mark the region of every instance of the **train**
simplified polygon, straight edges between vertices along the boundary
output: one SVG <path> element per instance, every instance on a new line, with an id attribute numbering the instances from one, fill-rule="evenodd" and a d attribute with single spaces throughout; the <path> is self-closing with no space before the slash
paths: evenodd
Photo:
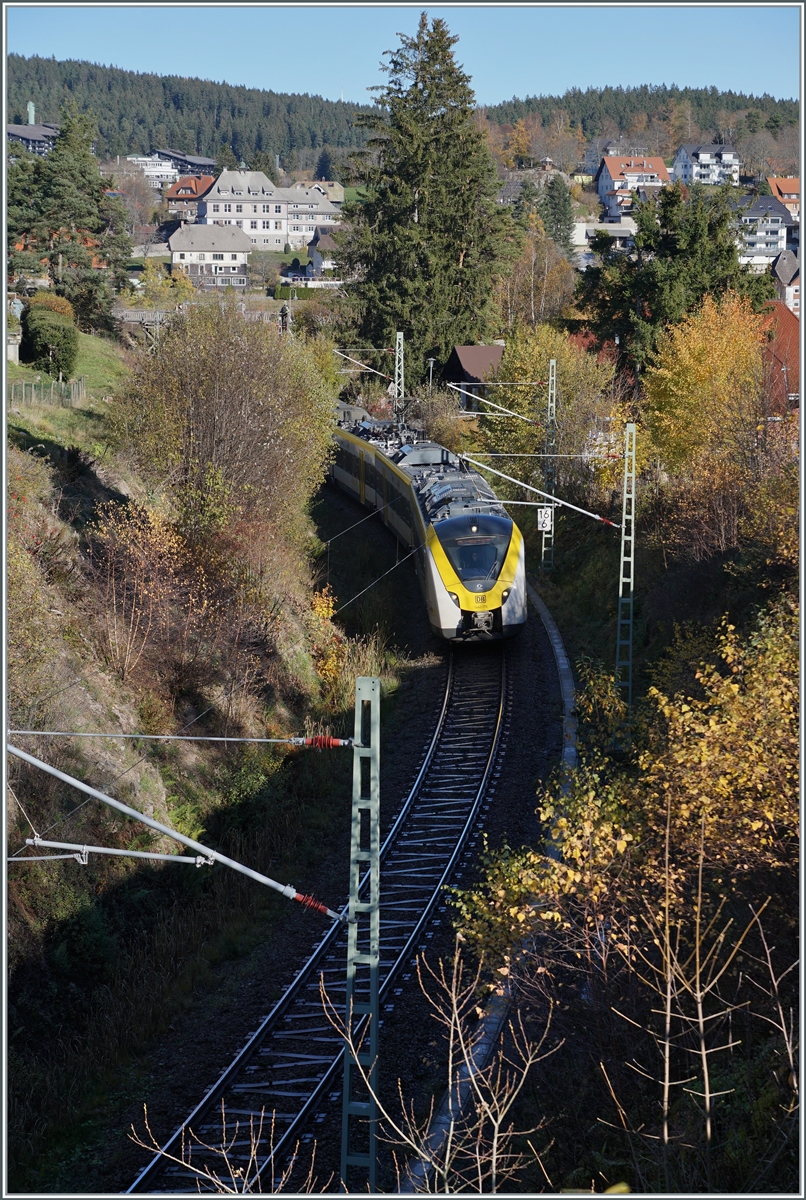
<path id="1" fill-rule="evenodd" d="M 373 419 L 362 407 L 339 402 L 335 435 L 336 451 L 329 468 L 330 480 L 365 506 L 379 511 L 386 526 L 413 555 L 432 631 L 439 637 L 452 643 L 496 641 L 516 635 L 528 619 L 523 535 L 483 477 L 447 448 L 421 437 L 420 432 L 395 421 Z"/>

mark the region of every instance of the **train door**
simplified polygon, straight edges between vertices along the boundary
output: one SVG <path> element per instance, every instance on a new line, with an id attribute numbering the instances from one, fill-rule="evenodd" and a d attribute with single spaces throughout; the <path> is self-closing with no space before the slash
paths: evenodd
<path id="1" fill-rule="evenodd" d="M 365 504 L 365 459 L 363 450 L 359 450 L 359 498 L 361 503 Z"/>

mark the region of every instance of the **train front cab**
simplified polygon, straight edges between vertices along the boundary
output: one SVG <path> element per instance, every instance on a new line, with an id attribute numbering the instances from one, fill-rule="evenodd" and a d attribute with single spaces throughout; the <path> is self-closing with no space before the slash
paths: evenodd
<path id="1" fill-rule="evenodd" d="M 527 620 L 526 605 L 524 545 L 519 528 L 507 518 L 478 514 L 448 519 L 429 528 L 423 562 L 424 588 L 431 627 L 438 636 L 453 642 L 491 641 L 514 636 Z"/>

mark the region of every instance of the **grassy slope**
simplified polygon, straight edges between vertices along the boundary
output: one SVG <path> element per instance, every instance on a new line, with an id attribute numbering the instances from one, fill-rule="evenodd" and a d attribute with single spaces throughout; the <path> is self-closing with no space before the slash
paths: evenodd
<path id="1" fill-rule="evenodd" d="M 98 398 L 114 391 L 124 380 L 128 372 L 124 354 L 115 342 L 79 332 L 79 352 L 73 378 L 78 379 L 85 375 L 88 392 Z M 9 382 L 22 381 L 30 382 L 40 379 L 49 383 L 49 376 L 23 364 L 7 363 L 7 377 Z"/>

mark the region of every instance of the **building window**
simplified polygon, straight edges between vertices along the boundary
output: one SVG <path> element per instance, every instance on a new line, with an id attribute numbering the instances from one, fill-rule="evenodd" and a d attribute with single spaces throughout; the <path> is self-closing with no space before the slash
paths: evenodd
<path id="1" fill-rule="evenodd" d="M 231 260 L 236 261 L 237 261 L 237 253 L 232 253 L 231 256 Z"/>
<path id="2" fill-rule="evenodd" d="M 271 208 L 269 204 L 263 204 L 262 209 L 263 213 L 267 213 L 271 211 Z"/>
<path id="3" fill-rule="evenodd" d="M 236 208 L 235 209 L 236 213 L 239 213 L 243 212 L 243 205 L 241 204 L 236 204 Z"/>
<path id="4" fill-rule="evenodd" d="M 263 244 L 269 244 L 270 240 L 269 238 L 263 238 Z"/>
<path id="5" fill-rule="evenodd" d="M 281 213 L 282 211 L 282 206 L 278 204 L 276 204 L 274 209 L 275 213 Z"/>
<path id="6" fill-rule="evenodd" d="M 231 272 L 237 272 L 238 268 L 235 266 L 233 266 L 229 269 L 231 269 Z"/>
<path id="7" fill-rule="evenodd" d="M 206 256 L 204 252 L 198 254 L 199 261 L 204 261 Z"/>
<path id="8" fill-rule="evenodd" d="M 212 212 L 217 213 L 220 211 L 220 207 L 218 204 L 214 204 L 213 206 L 212 204 Z"/>
<path id="9" fill-rule="evenodd" d="M 257 229 L 258 227 L 258 221 L 256 220 L 251 220 L 250 223 L 250 229 Z"/>
<path id="10" fill-rule="evenodd" d="M 215 260 L 221 261 L 224 257 L 223 253 L 213 253 L 212 255 L 212 259 Z"/>
<path id="11" fill-rule="evenodd" d="M 228 213 L 232 211 L 231 204 L 224 204 L 223 209 L 224 213 Z"/>
<path id="12" fill-rule="evenodd" d="M 179 255 L 179 259 L 181 260 L 185 260 L 185 253 L 180 253 Z"/>
<path id="13" fill-rule="evenodd" d="M 275 243 L 279 245 L 280 243 L 281 245 L 281 239 L 279 238 L 275 238 Z"/>
<path id="14" fill-rule="evenodd" d="M 275 220 L 274 224 L 274 228 L 277 229 L 282 229 L 282 222 L 280 221 Z"/>

